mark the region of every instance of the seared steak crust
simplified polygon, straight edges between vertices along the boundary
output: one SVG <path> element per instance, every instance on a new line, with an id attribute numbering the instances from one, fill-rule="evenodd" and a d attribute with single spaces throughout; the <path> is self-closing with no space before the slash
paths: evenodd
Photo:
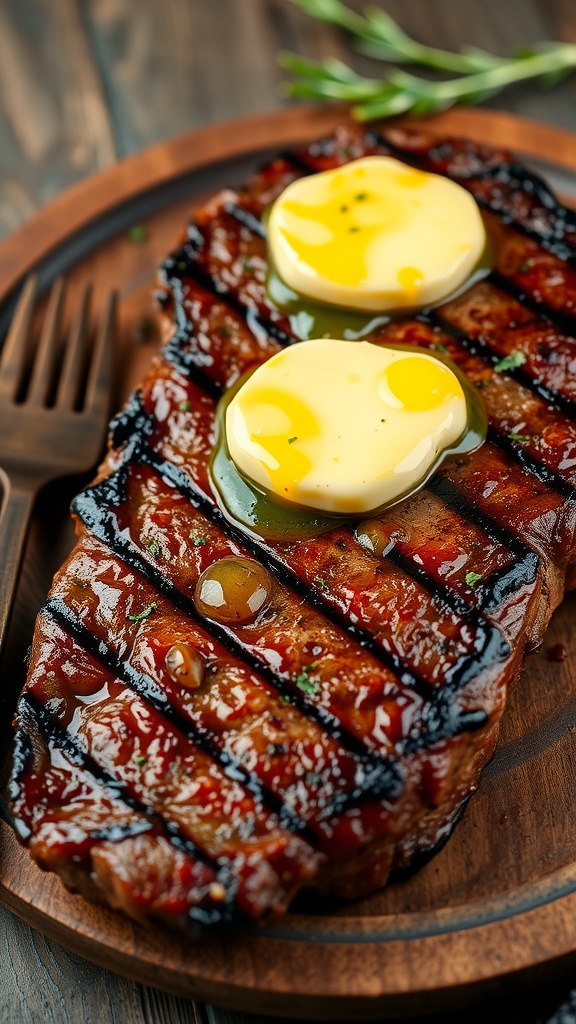
<path id="1" fill-rule="evenodd" d="M 109 453 L 96 481 L 74 501 L 79 541 L 58 575 L 36 626 L 29 676 L 16 716 L 17 738 L 11 797 L 18 832 L 40 865 L 58 872 L 66 884 L 144 920 L 154 917 L 189 929 L 231 920 L 266 921 L 282 913 L 303 885 L 349 897 L 373 892 L 390 874 L 445 838 L 493 751 L 508 688 L 517 676 L 524 652 L 540 644 L 550 614 L 576 576 L 576 340 L 576 221 L 539 182 L 505 154 L 461 140 L 441 140 L 396 129 L 384 133 L 344 125 L 329 138 L 276 158 L 241 190 L 222 193 L 195 214 L 180 247 L 162 266 L 157 294 L 167 342 L 141 387 L 112 425 Z M 266 244 L 262 213 L 290 180 L 369 153 L 390 153 L 421 167 L 449 175 L 471 191 L 485 212 L 494 251 L 494 270 L 455 300 L 378 328 L 369 338 L 444 350 L 482 392 L 490 421 L 489 441 L 479 452 L 445 464 L 426 488 L 369 523 L 372 548 L 364 546 L 352 524 L 308 540 L 284 543 L 253 539 L 225 520 L 207 479 L 218 396 L 248 370 L 299 338 L 296 324 L 273 306 L 266 292 Z M 199 615 L 192 594 L 204 570 L 229 555 L 257 558 L 274 578 L 271 602 L 252 624 L 219 624 Z M 174 644 L 186 644 L 202 656 L 204 678 L 191 690 L 166 670 L 166 656 Z M 524 358 L 516 369 L 502 360 L 519 351 Z"/>

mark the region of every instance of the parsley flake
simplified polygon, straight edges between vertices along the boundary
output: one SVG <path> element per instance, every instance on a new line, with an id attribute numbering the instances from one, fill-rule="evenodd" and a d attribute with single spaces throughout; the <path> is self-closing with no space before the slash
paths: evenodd
<path id="1" fill-rule="evenodd" d="M 318 684 L 312 681 L 308 674 L 316 668 L 316 663 L 313 663 L 307 666 L 304 666 L 301 672 L 297 677 L 295 681 L 298 688 L 309 695 L 315 695 L 318 691 Z"/>
<path id="2" fill-rule="evenodd" d="M 224 325 L 219 325 L 216 329 L 218 334 L 223 338 L 227 338 L 231 336 L 233 332 L 228 326 Z"/>
<path id="3" fill-rule="evenodd" d="M 510 440 L 522 443 L 524 442 L 528 442 L 532 439 L 530 435 L 527 435 L 515 432 L 510 432 L 507 436 Z"/>
<path id="4" fill-rule="evenodd" d="M 524 273 L 528 271 L 530 269 L 530 265 L 529 262 L 525 261 L 519 266 L 519 270 Z"/>
<path id="5" fill-rule="evenodd" d="M 139 622 L 147 618 L 156 610 L 157 606 L 157 602 L 153 602 L 145 608 L 140 612 L 136 614 L 128 614 L 127 617 L 128 620 L 134 622 Z"/>
<path id="6" fill-rule="evenodd" d="M 314 578 L 313 582 L 319 586 L 328 589 L 329 585 L 325 578 L 318 575 L 317 574 Z"/>
<path id="7" fill-rule="evenodd" d="M 526 363 L 526 356 L 522 351 L 515 350 L 497 362 L 494 367 L 494 371 L 498 373 L 504 372 L 515 369 Z"/>
<path id="8" fill-rule="evenodd" d="M 157 559 L 161 552 L 161 546 L 155 538 L 151 537 L 146 540 L 145 543 L 148 550 L 153 558 Z"/>
<path id="9" fill-rule="evenodd" d="M 142 244 L 148 240 L 149 234 L 148 228 L 144 225 L 134 225 L 127 231 L 127 236 L 129 241 L 134 244 Z"/>
<path id="10" fill-rule="evenodd" d="M 445 344 L 438 342 L 440 343 L 435 343 L 433 347 L 437 351 L 442 353 L 446 353 L 448 352 L 448 348 Z"/>
<path id="11" fill-rule="evenodd" d="M 244 256 L 241 261 L 242 269 L 247 273 L 254 273 L 255 269 L 253 265 L 248 257 Z"/>
<path id="12" fill-rule="evenodd" d="M 294 442 L 299 438 L 297 437 L 299 436 L 295 435 L 289 438 L 288 439 L 288 444 L 292 444 Z"/>
<path id="13" fill-rule="evenodd" d="M 187 400 L 186 400 L 179 402 L 178 407 L 179 411 L 184 412 L 188 412 L 191 408 L 191 402 Z"/>
<path id="14" fill-rule="evenodd" d="M 356 226 L 352 225 L 348 230 L 349 230 L 349 233 L 358 233 L 360 229 L 358 228 L 360 227 Z"/>
<path id="15" fill-rule="evenodd" d="M 472 588 L 474 588 L 477 582 L 482 579 L 482 574 L 471 571 L 466 574 L 465 578 L 466 584 Z"/>
<path id="16" fill-rule="evenodd" d="M 360 193 L 356 194 L 355 199 L 357 201 L 362 201 L 367 200 L 368 196 L 366 192 L 358 192 Z"/>
<path id="17" fill-rule="evenodd" d="M 135 759 L 136 765 L 140 766 L 144 765 L 147 761 L 147 757 L 145 756 L 139 756 Z"/>
<path id="18" fill-rule="evenodd" d="M 209 541 L 207 537 L 201 536 L 193 538 L 192 543 L 194 547 L 201 547 L 207 545 Z"/>

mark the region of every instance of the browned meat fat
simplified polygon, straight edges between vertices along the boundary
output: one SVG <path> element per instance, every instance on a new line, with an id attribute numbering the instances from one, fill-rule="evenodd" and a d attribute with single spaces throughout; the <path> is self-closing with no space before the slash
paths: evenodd
<path id="1" fill-rule="evenodd" d="M 196 213 L 179 248 L 161 267 L 158 297 L 168 341 L 138 391 L 112 425 L 109 454 L 96 481 L 74 501 L 79 542 L 56 578 L 36 626 L 29 675 L 16 717 L 17 739 L 11 794 L 18 834 L 40 864 L 59 873 L 65 884 L 143 920 L 159 919 L 190 929 L 226 921 L 266 922 L 283 913 L 298 890 L 307 885 L 348 898 L 368 894 L 447 836 L 494 749 L 505 699 L 526 651 L 539 644 L 551 613 L 576 575 L 576 339 L 576 219 L 512 157 L 465 141 L 343 125 L 333 136 L 272 160 L 240 192 L 225 191 Z M 264 209 L 290 180 L 369 153 L 388 153 L 456 179 L 473 193 L 484 212 L 494 251 L 494 270 L 457 299 L 378 329 L 369 338 L 445 350 L 483 395 L 491 424 L 483 449 L 445 465 L 425 489 L 356 530 L 350 524 L 311 539 L 283 543 L 253 539 L 223 517 L 207 480 L 218 396 L 244 372 L 298 339 L 292 323 L 267 298 Z M 231 567 L 244 574 L 241 593 L 220 616 L 211 616 L 204 582 L 216 578 L 224 588 Z M 252 579 L 263 596 L 255 614 L 246 613 Z"/>

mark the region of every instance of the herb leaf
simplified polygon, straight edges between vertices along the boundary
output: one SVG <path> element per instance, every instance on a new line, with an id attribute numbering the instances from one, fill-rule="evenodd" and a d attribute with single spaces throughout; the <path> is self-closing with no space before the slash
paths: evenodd
<path id="1" fill-rule="evenodd" d="M 316 665 L 314 662 L 312 665 L 304 666 L 301 672 L 297 677 L 295 681 L 298 688 L 309 695 L 314 695 L 318 692 L 319 686 L 309 678 L 309 673 L 315 669 Z"/>
<path id="2" fill-rule="evenodd" d="M 498 361 L 494 366 L 494 371 L 498 373 L 504 372 L 518 368 L 526 363 L 526 356 L 522 351 L 515 350 Z"/>
<path id="3" fill-rule="evenodd" d="M 155 538 L 151 537 L 151 538 L 146 539 L 145 543 L 148 550 L 153 558 L 156 559 L 158 558 L 161 552 L 161 547 L 159 543 Z"/>
<path id="4" fill-rule="evenodd" d="M 153 602 L 145 608 L 140 612 L 136 614 L 128 614 L 127 619 L 132 622 L 139 622 L 147 618 L 156 610 L 157 606 L 157 602 Z"/>
<path id="5" fill-rule="evenodd" d="M 477 582 L 482 579 L 482 574 L 471 571 L 466 574 L 465 578 L 466 584 L 472 588 L 474 588 Z"/>
<path id="6" fill-rule="evenodd" d="M 148 240 L 149 234 L 148 228 L 145 225 L 140 224 L 131 226 L 127 233 L 128 240 L 134 244 L 142 244 Z"/>
<path id="7" fill-rule="evenodd" d="M 432 115 L 457 103 L 478 104 L 516 82 L 536 79 L 545 86 L 561 81 L 576 68 L 576 45 L 558 42 L 537 44 L 529 50 L 502 58 L 474 47 L 465 47 L 458 53 L 427 46 L 410 37 L 384 10 L 368 6 L 362 14 L 353 10 L 340 0 L 291 0 L 302 10 L 315 19 L 343 28 L 351 34 L 357 49 L 373 58 L 393 64 L 410 64 L 450 73 L 450 78 L 436 80 L 424 79 L 393 68 L 387 70 L 382 79 L 363 78 L 342 62 L 333 58 L 316 62 L 289 52 L 279 55 L 280 64 L 295 76 L 295 80 L 285 85 L 288 95 L 325 100 L 346 100 L 354 103 L 352 114 L 362 121 L 410 112 L 422 116 Z"/>

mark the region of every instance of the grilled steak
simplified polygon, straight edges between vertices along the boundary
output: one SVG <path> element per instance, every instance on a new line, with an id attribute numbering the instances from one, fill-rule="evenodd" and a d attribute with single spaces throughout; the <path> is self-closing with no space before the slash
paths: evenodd
<path id="1" fill-rule="evenodd" d="M 97 479 L 74 503 L 79 542 L 58 575 L 37 623 L 28 680 L 18 708 L 12 807 L 20 837 L 41 866 L 58 872 L 67 886 L 143 919 L 158 918 L 190 929 L 229 920 L 266 921 L 282 913 L 302 886 L 350 898 L 371 892 L 447 836 L 495 747 L 505 697 L 526 652 L 540 643 L 551 612 L 576 578 L 576 340 L 576 219 L 505 152 L 396 129 L 381 133 L 344 125 L 332 137 L 274 159 L 240 191 L 225 191 L 196 213 L 178 249 L 162 266 L 157 294 L 167 340 L 140 389 L 112 424 L 109 453 Z M 298 339 L 294 323 L 272 306 L 265 289 L 266 247 L 262 211 L 290 180 L 369 153 L 385 153 L 456 179 L 473 193 L 485 214 L 494 250 L 494 270 L 453 301 L 378 328 L 369 338 L 444 350 L 482 392 L 490 420 L 489 440 L 478 452 L 444 464 L 425 489 L 356 530 L 352 523 L 308 540 L 284 542 L 257 540 L 223 518 L 207 478 L 218 396 L 244 372 Z M 201 574 L 226 557 L 260 562 L 270 601 L 255 619 L 216 620 L 204 614 L 193 594 Z"/>

